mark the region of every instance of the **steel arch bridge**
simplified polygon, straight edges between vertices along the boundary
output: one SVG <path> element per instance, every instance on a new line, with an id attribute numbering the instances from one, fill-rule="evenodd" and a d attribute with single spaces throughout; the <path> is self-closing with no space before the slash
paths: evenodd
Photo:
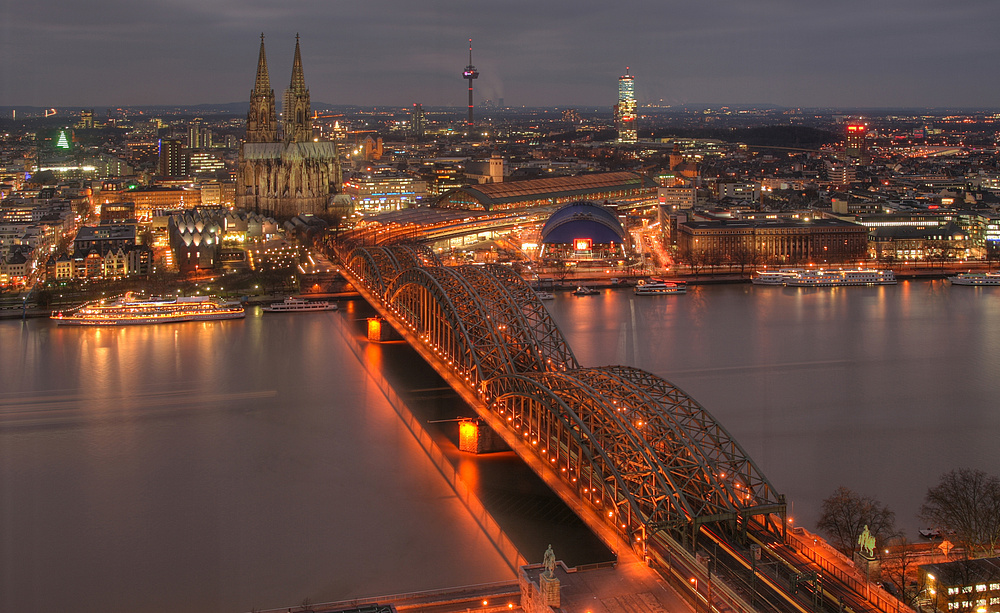
<path id="1" fill-rule="evenodd" d="M 465 397 L 487 423 L 549 483 L 561 482 L 560 495 L 571 492 L 573 505 L 588 523 L 600 522 L 621 540 L 640 550 L 645 539 L 662 530 L 692 546 L 702 524 L 715 523 L 744 532 L 751 517 L 763 527 L 784 536 L 785 501 L 734 438 L 700 404 L 671 383 L 651 373 L 627 366 L 581 367 L 547 310 L 523 278 L 501 265 L 442 267 L 426 245 L 357 247 L 340 255 L 347 276 L 376 308 Z"/>

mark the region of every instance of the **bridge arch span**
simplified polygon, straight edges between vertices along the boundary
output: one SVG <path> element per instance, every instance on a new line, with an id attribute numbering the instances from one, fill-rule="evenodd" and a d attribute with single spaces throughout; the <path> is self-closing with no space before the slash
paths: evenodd
<path id="1" fill-rule="evenodd" d="M 683 539 L 696 538 L 702 524 L 719 523 L 744 530 L 753 517 L 767 530 L 784 534 L 785 501 L 733 437 L 700 404 L 671 383 L 646 371 L 628 366 L 581 368 L 550 314 L 527 283 L 507 267 L 498 265 L 424 266 L 434 255 L 410 246 L 355 248 L 346 267 L 366 289 L 379 310 L 412 342 L 421 346 L 432 363 L 522 457 L 529 458 L 554 488 L 562 480 L 567 501 L 628 543 L 666 529 Z"/>
<path id="2" fill-rule="evenodd" d="M 422 339 L 447 362 L 455 367 L 472 388 L 477 388 L 480 382 L 508 372 L 512 360 L 501 338 L 501 332 L 488 316 L 488 309 L 481 297 L 457 269 L 447 267 L 410 268 L 397 275 L 385 293 L 386 306 L 392 310 Z"/>

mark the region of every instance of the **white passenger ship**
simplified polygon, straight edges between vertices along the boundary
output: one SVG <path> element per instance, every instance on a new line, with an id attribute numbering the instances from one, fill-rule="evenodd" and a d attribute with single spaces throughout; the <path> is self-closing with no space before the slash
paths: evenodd
<path id="1" fill-rule="evenodd" d="M 1000 272 L 989 272 L 985 273 L 962 273 L 948 278 L 952 285 L 981 286 L 995 286 L 1000 285 Z"/>
<path id="2" fill-rule="evenodd" d="M 235 319 L 245 317 L 245 311 L 241 305 L 220 302 L 209 296 L 200 297 L 157 298 L 139 299 L 130 292 L 117 299 L 105 299 L 88 302 L 70 310 L 53 312 L 51 317 L 59 325 L 100 326 L 133 325 L 212 320 Z"/>
<path id="3" fill-rule="evenodd" d="M 337 310 L 337 304 L 324 301 L 311 301 L 299 298 L 290 297 L 286 297 L 283 302 L 273 303 L 262 308 L 266 312 L 298 312 L 321 311 Z"/>
<path id="4" fill-rule="evenodd" d="M 657 281 L 653 281 L 635 286 L 634 292 L 636 296 L 644 295 L 648 296 L 653 295 L 661 295 L 682 294 L 686 293 L 686 285 L 682 283 Z"/>
<path id="5" fill-rule="evenodd" d="M 757 285 L 773 285 L 784 286 L 788 280 L 794 278 L 804 272 L 805 269 L 789 268 L 787 269 L 780 269 L 776 271 L 764 271 L 758 272 L 756 277 L 751 280 L 751 283 Z"/>
<path id="6" fill-rule="evenodd" d="M 761 285 L 782 285 L 790 287 L 827 287 L 852 286 L 892 285 L 897 283 L 893 271 L 889 270 L 865 269 L 858 268 L 854 269 L 830 270 L 821 269 L 817 270 L 787 269 L 769 273 L 761 273 L 751 282 Z"/>

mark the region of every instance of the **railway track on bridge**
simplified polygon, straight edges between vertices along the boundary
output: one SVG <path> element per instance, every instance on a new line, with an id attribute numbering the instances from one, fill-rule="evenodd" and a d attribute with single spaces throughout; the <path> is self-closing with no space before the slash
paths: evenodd
<path id="1" fill-rule="evenodd" d="M 427 246 L 413 245 L 342 247 L 338 254 L 344 275 L 380 314 L 609 547 L 623 555 L 627 550 L 652 562 L 695 605 L 718 611 L 876 611 L 906 613 L 909 609 L 858 593 L 858 586 L 833 573 L 788 544 L 784 500 L 731 435 L 694 399 L 658 376 L 628 366 L 582 367 L 534 292 L 519 276 L 501 265 L 443 267 Z"/>

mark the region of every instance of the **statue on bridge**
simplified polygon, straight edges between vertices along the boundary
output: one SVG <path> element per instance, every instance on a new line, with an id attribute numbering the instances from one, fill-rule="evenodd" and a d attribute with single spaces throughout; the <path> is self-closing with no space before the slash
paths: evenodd
<path id="1" fill-rule="evenodd" d="M 543 560 L 544 572 L 544 576 L 550 579 L 554 577 L 554 575 L 556 560 L 553 550 L 550 544 L 544 554 Z"/>
<path id="2" fill-rule="evenodd" d="M 861 553 L 864 555 L 866 551 L 869 558 L 874 557 L 875 539 L 874 535 L 870 533 L 868 526 L 865 524 L 863 531 L 858 539 L 858 543 L 861 547 Z"/>

